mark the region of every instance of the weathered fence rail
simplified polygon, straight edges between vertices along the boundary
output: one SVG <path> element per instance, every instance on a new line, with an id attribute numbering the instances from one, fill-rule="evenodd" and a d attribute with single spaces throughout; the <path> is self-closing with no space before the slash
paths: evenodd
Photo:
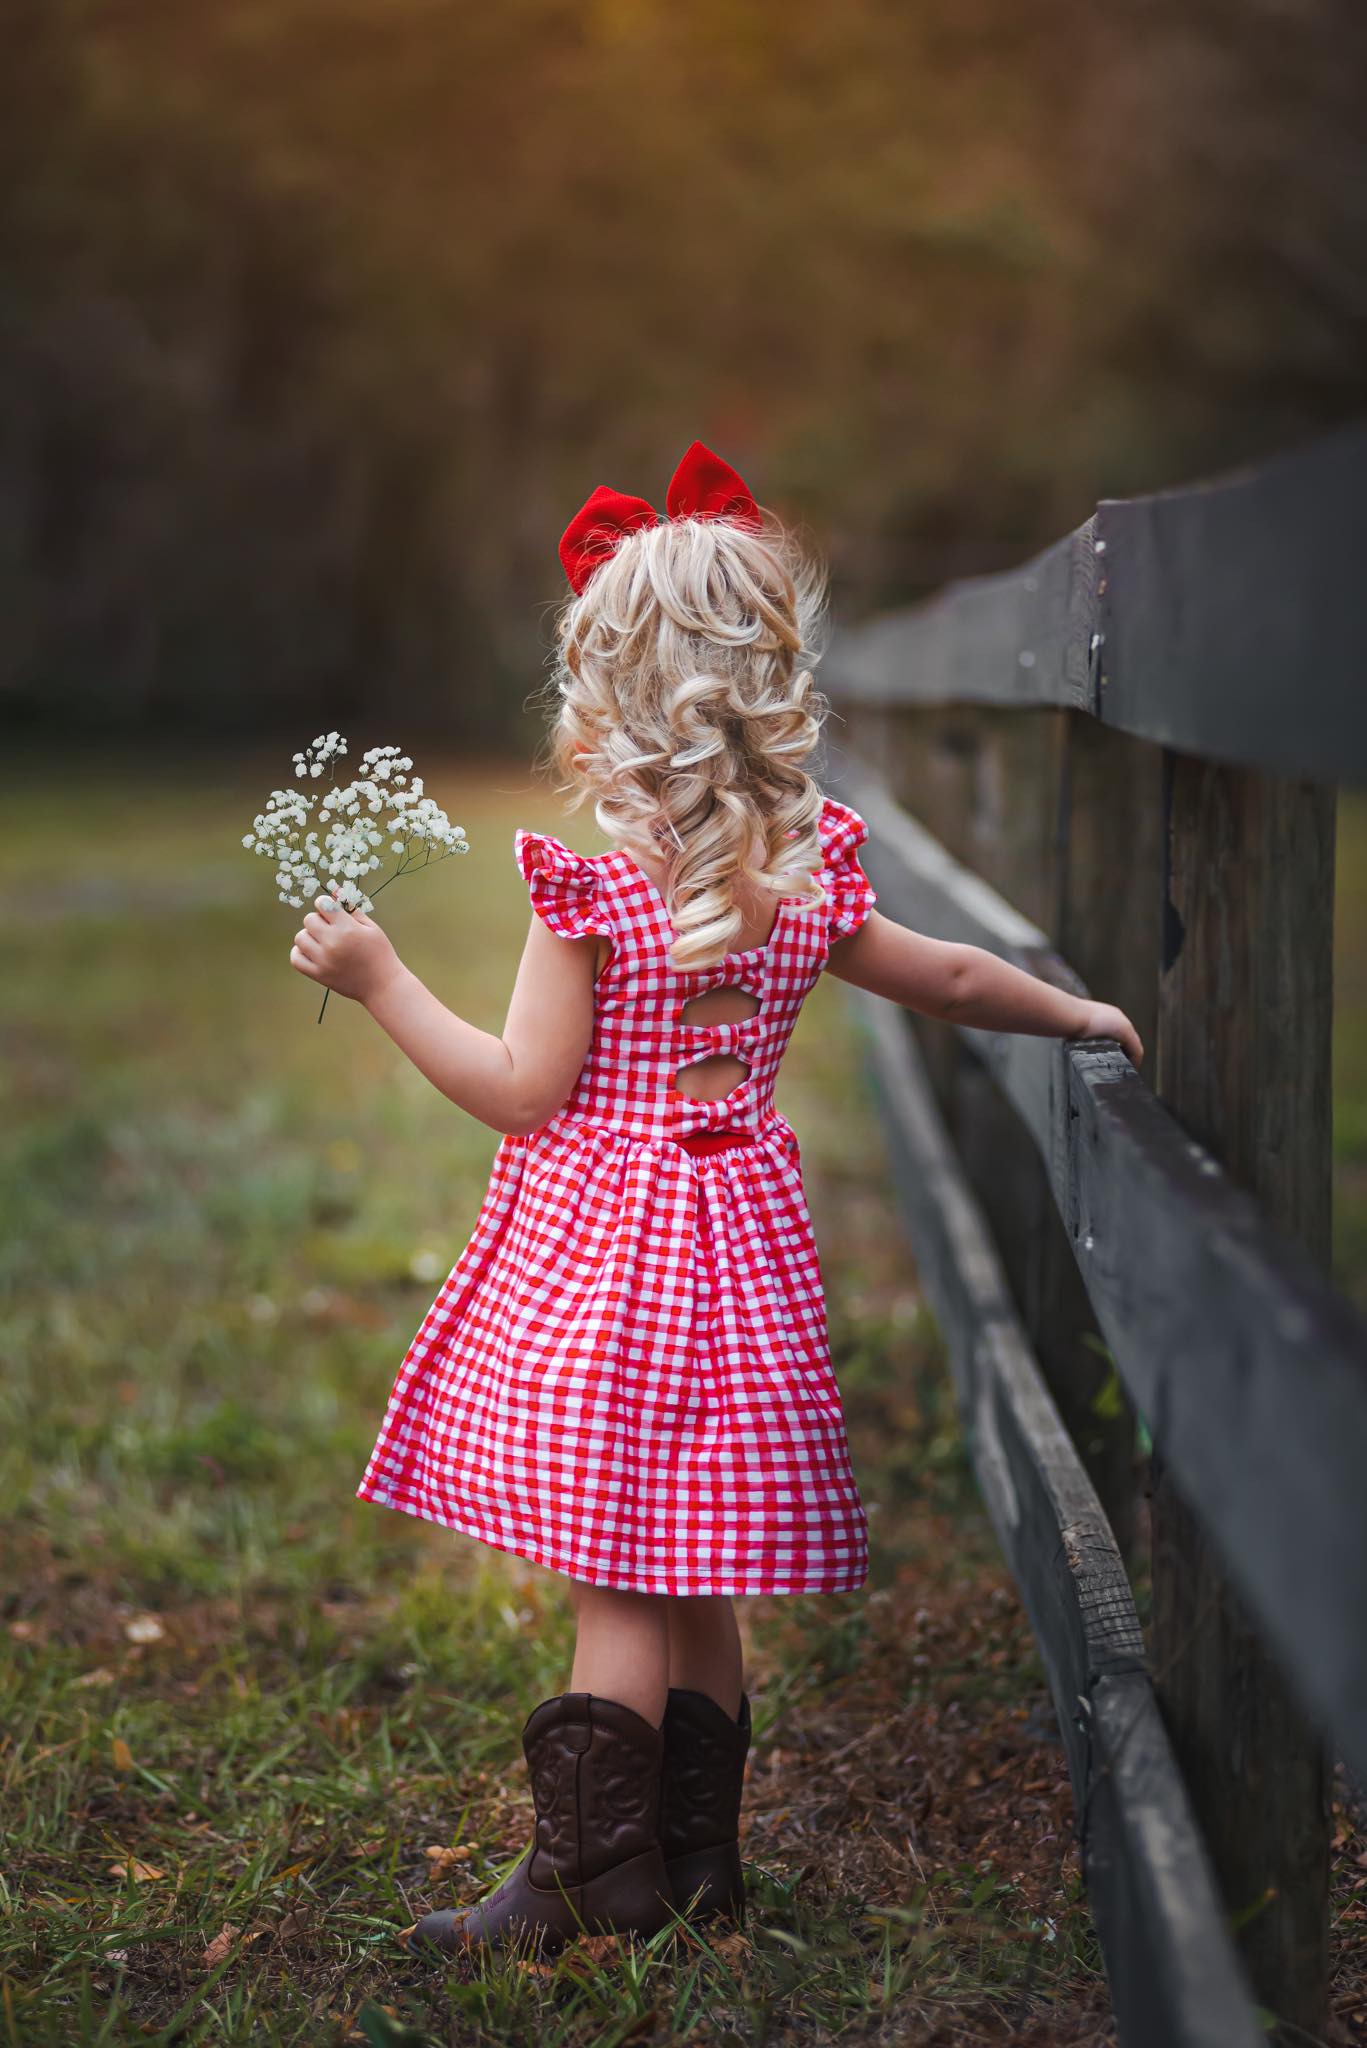
<path id="1" fill-rule="evenodd" d="M 915 1237 L 918 1267 L 943 1333 L 986 1505 L 1031 1618 L 1062 1732 L 1077 1809 L 1084 1875 L 1113 1980 L 1116 2007 L 1133 2039 L 1174 2048 L 1249 2048 L 1264 2041 L 1241 1965 L 1226 1934 L 1219 1896 L 1155 1700 L 1128 1578 L 1109 1524 L 1040 1374 L 988 1231 L 939 1115 L 914 1040 L 888 1004 L 861 991 L 857 1011 L 885 1115 L 894 1173 Z"/>
<path id="2" fill-rule="evenodd" d="M 1104 501 L 1085 524 L 1018 570 L 950 585 L 937 599 L 845 632 L 831 650 L 830 671 L 842 696 L 873 704 L 945 704 L 1075 708 L 1116 729 L 1197 756 L 1339 783 L 1367 783 L 1367 607 L 1360 600 L 1367 513 L 1367 430 L 1366 426 L 1239 475 L 1204 486 L 1130 501 Z"/>
<path id="3" fill-rule="evenodd" d="M 1307 1256 L 1270 1227 L 1258 1206 L 1167 1112 L 1117 1047 L 964 1029 L 1036 1140 L 1087 1289 L 1121 1377 L 1224 1553 L 1230 1571 L 1281 1648 L 1298 1689 L 1367 1782 L 1367 1331 Z M 1082 987 L 1035 930 L 979 879 L 965 872 L 868 778 L 854 774 L 842 786 L 872 828 L 865 866 L 887 914 L 929 936 L 975 944 L 1062 986 Z"/>
<path id="4" fill-rule="evenodd" d="M 850 737 L 826 779 L 870 821 L 866 865 L 886 914 L 933 936 L 983 947 L 1047 979 L 1123 1003 L 1154 1050 L 1151 1086 L 1112 1045 L 948 1029 L 857 995 L 915 1247 L 946 1334 L 979 1479 L 1037 1633 L 1068 1746 L 1090 1889 L 1125 2042 L 1243 2039 L 1255 2022 L 1248 1984 L 1297 2039 L 1321 2030 L 1327 1993 L 1328 1742 L 1367 1775 L 1367 1330 L 1327 1281 L 1333 791 L 1324 780 L 1367 780 L 1367 598 L 1354 561 L 1367 500 L 1367 429 L 1220 484 L 1112 506 L 1016 575 L 987 579 L 837 637 L 824 673 Z M 1153 1604 L 1147 1657 L 1135 1642 L 1122 1554 L 1130 1547 L 1132 1421 L 1121 1386 L 1153 1439 Z M 1097 1351 L 1113 1360 L 1118 1388 L 1099 1387 Z M 1180 1943 L 1170 1923 L 1184 1892 L 1189 1917 Z M 1208 1850 L 1225 1909 L 1212 1908 Z"/>

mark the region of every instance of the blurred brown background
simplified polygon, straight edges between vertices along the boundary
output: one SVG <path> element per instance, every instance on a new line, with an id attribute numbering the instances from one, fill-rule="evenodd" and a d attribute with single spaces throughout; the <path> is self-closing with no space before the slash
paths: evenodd
<path id="1" fill-rule="evenodd" d="M 1149 489 L 1276 448 L 1361 409 L 1367 390 L 1367 141 L 1360 115 L 1367 18 L 1351 0 L 960 1 L 936 7 L 893 0 L 496 1 L 376 0 L 9 0 L 0 93 L 0 708 L 11 724 L 139 730 L 304 728 L 402 706 L 404 727 L 483 747 L 526 740 L 525 695 L 540 679 L 561 525 L 600 479 L 658 499 L 674 460 L 695 433 L 715 443 L 830 552 L 843 616 L 1018 557 L 1081 520 L 1098 497 Z"/>
<path id="2" fill-rule="evenodd" d="M 0 10 L 0 1198 L 0 1883 L 0 2040 L 30 2048 L 107 2048 L 112 2041 L 536 2044 L 906 2042 L 1093 2048 L 1114 2038 L 1045 1675 L 978 1498 L 943 1355 L 892 1200 L 886 1141 L 836 985 L 814 991 L 785 1064 L 778 1104 L 800 1132 L 861 1485 L 873 1513 L 872 1597 L 746 1605 L 757 1733 L 750 1859 L 765 1944 L 721 1956 L 455 1986 L 402 1980 L 392 1937 L 425 1904 L 473 1894 L 526 1839 L 516 1725 L 569 1671 L 568 1608 L 532 1570 L 352 1499 L 399 1363 L 484 1198 L 497 1134 L 442 1099 L 350 1003 L 320 1003 L 287 963 L 296 922 L 241 839 L 295 751 L 322 728 L 411 750 L 471 852 L 382 900 L 402 955 L 467 1020 L 499 1031 L 531 914 L 512 848 L 519 825 L 599 845 L 530 775 L 564 522 L 601 480 L 659 501 L 678 454 L 700 435 L 830 556 L 840 620 L 1018 560 L 1081 522 L 1096 504 L 1269 454 L 1367 409 L 1367 14 L 1359 0 L 786 0 L 9 0 Z M 1336 1278 L 1367 1302 L 1367 800 L 1341 805 L 1335 1041 Z M 1334 2009 L 1345 2030 L 1365 2012 L 1363 1835 L 1337 1818 Z"/>

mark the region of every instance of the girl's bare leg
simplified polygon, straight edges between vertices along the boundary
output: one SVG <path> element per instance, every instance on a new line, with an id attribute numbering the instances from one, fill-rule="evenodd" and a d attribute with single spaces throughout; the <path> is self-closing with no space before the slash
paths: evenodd
<path id="1" fill-rule="evenodd" d="M 667 1608 L 676 1604 L 661 1596 L 630 1593 L 573 1582 L 578 1628 L 570 1691 L 593 1693 L 625 1705 L 658 1728 L 663 1717 L 670 1678 L 670 1640 Z"/>
<path id="2" fill-rule="evenodd" d="M 672 1598 L 667 1604 L 668 1636 L 668 1685 L 700 1692 L 711 1698 L 733 1719 L 739 1713 L 743 1687 L 743 1662 L 741 1641 L 732 1600 L 721 1597 Z"/>
<path id="3" fill-rule="evenodd" d="M 585 1925 L 595 1932 L 654 1934 L 669 1923 L 671 1884 L 658 1829 L 664 1738 L 659 1731 L 667 1700 L 669 1661 L 667 1601 L 661 1597 L 618 1592 L 569 1581 L 578 1617 L 578 1639 L 568 1693 L 597 1695 L 598 1707 L 590 1713 L 563 1695 L 545 1701 L 532 1713 L 524 1740 L 538 1821 L 530 1850 L 492 1892 L 469 1907 L 427 1913 L 406 1936 L 420 1949 L 450 1953 L 488 1950 L 530 1937 L 553 1953 Z M 586 1767 L 565 1774 L 559 1767 L 569 1749 Z"/>

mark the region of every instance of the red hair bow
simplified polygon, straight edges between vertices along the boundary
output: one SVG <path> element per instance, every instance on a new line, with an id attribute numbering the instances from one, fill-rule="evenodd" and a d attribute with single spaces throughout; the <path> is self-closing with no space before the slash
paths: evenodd
<path id="1" fill-rule="evenodd" d="M 572 589 L 580 595 L 594 574 L 631 532 L 662 523 L 653 507 L 643 499 L 623 494 L 607 486 L 599 486 L 571 521 L 560 540 L 560 557 Z M 728 518 L 757 531 L 762 522 L 755 498 L 736 470 L 699 441 L 693 443 L 680 461 L 669 484 L 665 503 L 670 520 Z"/>

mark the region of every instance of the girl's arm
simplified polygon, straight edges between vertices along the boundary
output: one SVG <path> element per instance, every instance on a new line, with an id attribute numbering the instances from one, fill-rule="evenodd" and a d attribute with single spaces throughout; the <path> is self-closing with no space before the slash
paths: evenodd
<path id="1" fill-rule="evenodd" d="M 449 1099 L 495 1130 L 518 1136 L 540 1128 L 569 1097 L 589 1050 L 593 1024 L 593 982 L 597 940 L 560 938 L 533 914 L 502 1037 L 483 1031 L 449 1009 L 403 964 L 382 927 L 362 912 L 339 912 L 329 897 L 319 896 L 294 941 L 289 961 L 303 975 L 361 1003 L 405 1055 Z"/>
<path id="2" fill-rule="evenodd" d="M 992 1030 L 1067 1038 L 1115 1038 L 1136 1067 L 1143 1061 L 1143 1046 L 1132 1023 L 1119 1008 L 1069 994 L 975 946 L 926 938 L 873 910 L 856 932 L 832 945 L 827 970 L 842 979 L 928 1016 Z"/>

